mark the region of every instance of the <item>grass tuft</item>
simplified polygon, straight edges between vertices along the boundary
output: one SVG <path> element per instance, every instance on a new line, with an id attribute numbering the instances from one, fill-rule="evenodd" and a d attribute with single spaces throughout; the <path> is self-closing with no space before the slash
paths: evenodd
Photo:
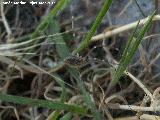
<path id="1" fill-rule="evenodd" d="M 115 73 L 113 77 L 113 80 L 111 82 L 112 85 L 114 85 L 118 83 L 119 79 L 123 74 L 129 64 L 133 58 L 133 57 L 135 54 L 139 46 L 142 41 L 144 36 L 145 36 L 145 34 L 150 28 L 152 21 L 153 18 L 156 12 L 154 11 L 152 15 L 148 18 L 148 20 L 141 30 L 140 31 L 136 39 L 134 36 L 138 27 L 139 21 L 137 25 L 137 26 L 131 36 L 130 39 L 129 39 L 124 51 L 122 55 L 122 57 L 120 61 L 119 66 Z"/>

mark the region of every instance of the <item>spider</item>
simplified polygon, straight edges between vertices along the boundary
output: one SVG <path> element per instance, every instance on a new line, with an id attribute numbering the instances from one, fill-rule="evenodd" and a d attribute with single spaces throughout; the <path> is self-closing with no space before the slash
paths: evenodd
<path id="1" fill-rule="evenodd" d="M 81 56 L 77 55 L 72 55 L 68 57 L 64 60 L 65 64 L 70 65 L 76 66 L 80 66 L 85 63 L 85 59 Z"/>

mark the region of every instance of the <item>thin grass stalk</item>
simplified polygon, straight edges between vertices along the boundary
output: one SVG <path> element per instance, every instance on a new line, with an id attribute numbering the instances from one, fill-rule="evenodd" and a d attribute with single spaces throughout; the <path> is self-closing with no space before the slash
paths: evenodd
<path id="1" fill-rule="evenodd" d="M 137 0 L 134 0 L 139 10 L 143 17 L 147 17 L 146 16 L 144 12 L 140 6 Z"/>
<path id="2" fill-rule="evenodd" d="M 81 51 L 87 47 L 88 47 L 88 46 L 91 41 L 92 36 L 93 36 L 101 23 L 109 8 L 111 6 L 112 0 L 105 0 L 104 6 L 103 6 L 98 15 L 90 30 L 83 41 L 81 42 L 77 49 L 73 51 L 73 54 L 81 52 Z"/>

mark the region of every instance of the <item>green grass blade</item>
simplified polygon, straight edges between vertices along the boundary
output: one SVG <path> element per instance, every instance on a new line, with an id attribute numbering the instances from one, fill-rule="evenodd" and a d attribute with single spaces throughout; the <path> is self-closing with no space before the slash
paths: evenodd
<path id="1" fill-rule="evenodd" d="M 60 11 L 63 11 L 64 9 L 67 5 L 70 0 L 59 0 L 57 4 L 56 3 L 56 7 L 55 5 L 54 7 L 48 15 L 48 16 L 45 17 L 42 21 L 37 27 L 35 31 L 33 32 L 32 37 L 33 38 L 37 37 L 47 29 L 50 22 L 52 21 L 53 17 L 55 17 L 59 15 Z"/>
<path id="2" fill-rule="evenodd" d="M 56 50 L 58 54 L 61 59 L 60 61 L 62 61 L 70 54 L 69 51 L 67 44 L 65 42 L 65 40 L 64 40 L 62 35 L 61 35 L 54 37 L 50 38 L 50 41 L 53 41 L 54 40 L 56 48 Z M 51 21 L 49 29 L 49 35 L 50 33 L 54 34 L 52 33 L 58 34 L 60 31 L 60 27 L 59 22 L 54 19 L 54 20 Z M 64 83 L 60 81 L 57 82 L 61 85 L 62 89 L 61 100 L 61 102 L 65 102 L 67 94 L 66 91 Z M 61 113 L 61 112 L 62 111 L 58 110 L 54 112 L 54 116 L 50 119 L 54 120 L 57 120 L 59 116 Z M 60 44 L 63 43 L 65 44 Z"/>
<path id="3" fill-rule="evenodd" d="M 149 29 L 151 25 L 152 21 L 153 18 L 156 12 L 155 10 L 152 15 L 151 15 L 146 23 L 140 32 L 140 33 L 137 38 L 135 44 L 132 48 L 128 57 L 130 57 L 127 59 L 132 59 L 133 57 L 133 56 L 138 48 L 141 42 L 142 41 L 145 34 Z M 133 37 L 133 39 L 134 39 L 134 38 Z M 130 62 L 130 61 L 129 60 L 129 62 Z"/>
<path id="4" fill-rule="evenodd" d="M 98 15 L 90 30 L 83 41 L 81 42 L 77 49 L 73 51 L 73 54 L 81 52 L 81 51 L 87 47 L 88 47 L 88 46 L 90 42 L 92 37 L 98 28 L 102 21 L 110 6 L 111 6 L 112 0 L 105 0 L 104 6 L 103 6 Z"/>
<path id="5" fill-rule="evenodd" d="M 139 20 L 136 26 L 129 39 L 127 43 L 123 53 L 121 59 L 119 63 L 120 63 L 121 65 L 122 61 L 123 63 L 126 58 L 124 57 L 126 57 L 129 50 L 129 48 L 131 45 L 132 42 L 133 44 L 132 40 L 133 42 L 133 38 L 138 28 L 138 26 L 140 22 Z"/>
<path id="6" fill-rule="evenodd" d="M 153 18 L 155 14 L 155 13 L 154 11 L 152 15 L 151 15 L 146 23 L 141 30 L 136 40 L 133 36 L 134 36 L 134 34 L 131 38 L 133 39 L 128 41 L 130 42 L 127 45 L 125 50 L 123 54 L 125 56 L 123 56 L 121 61 L 120 59 L 120 63 L 118 69 L 116 71 L 112 81 L 111 82 L 110 86 L 114 85 L 118 82 L 120 77 L 122 76 L 128 65 L 131 61 L 132 60 L 135 53 L 138 48 L 138 47 L 143 39 L 143 38 L 145 34 L 149 29 Z"/>
<path id="7" fill-rule="evenodd" d="M 34 99 L 29 98 L 25 97 L 16 96 L 4 94 L 0 93 L 0 100 L 2 101 L 14 103 L 19 104 L 27 105 L 32 106 L 41 107 L 57 110 L 64 110 L 77 113 L 81 114 L 85 114 L 86 113 L 86 109 L 84 107 L 80 107 L 76 105 L 70 105 L 59 102 L 55 102 L 46 100 Z"/>
<path id="8" fill-rule="evenodd" d="M 64 40 L 62 35 L 61 35 L 51 38 L 51 42 L 52 40 L 53 39 L 55 43 L 56 49 L 57 52 L 61 59 L 61 61 L 65 59 L 66 57 L 70 55 L 69 49 L 66 43 L 65 42 L 65 40 Z M 56 34 L 60 32 L 60 26 L 58 21 L 54 20 L 53 19 L 50 25 L 50 33 L 55 33 Z M 57 40 L 54 40 L 55 38 Z M 65 44 L 61 44 L 62 43 L 63 43 Z"/>

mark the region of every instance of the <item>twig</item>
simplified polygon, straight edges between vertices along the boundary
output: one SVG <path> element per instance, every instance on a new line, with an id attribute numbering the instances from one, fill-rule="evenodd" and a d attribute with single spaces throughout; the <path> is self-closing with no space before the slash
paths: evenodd
<path id="1" fill-rule="evenodd" d="M 134 0 L 139 10 L 143 17 L 147 17 L 146 16 L 144 12 L 140 6 L 137 0 Z"/>
<path id="2" fill-rule="evenodd" d="M 149 39 L 153 37 L 159 37 L 160 35 L 159 33 L 155 34 L 152 34 L 148 36 L 144 37 L 144 40 Z"/>
<path id="3" fill-rule="evenodd" d="M 139 21 L 135 21 L 135 22 L 122 26 L 117 28 L 110 31 L 108 31 L 104 33 L 102 33 L 93 37 L 92 38 L 91 40 L 93 41 L 104 40 L 102 39 L 107 38 L 120 33 L 127 31 L 131 29 L 135 28 L 138 22 Z M 147 18 L 141 19 L 139 25 L 139 26 L 145 24 L 148 19 L 148 16 Z M 155 15 L 153 19 L 155 21 L 160 20 L 160 15 Z"/>
<path id="4" fill-rule="evenodd" d="M 148 101 L 149 101 L 150 98 L 146 95 L 144 95 L 144 97 L 140 105 L 140 107 L 145 107 L 146 106 Z M 142 114 L 143 116 L 143 112 L 142 111 L 138 111 L 136 114 L 136 115 L 139 119 Z"/>
<path id="5" fill-rule="evenodd" d="M 127 110 L 140 111 L 146 111 L 155 112 L 159 112 L 160 110 L 160 106 L 152 107 L 145 107 L 130 105 L 124 105 L 114 104 L 108 103 L 107 106 L 111 109 L 118 109 Z"/>
<path id="6" fill-rule="evenodd" d="M 152 60 L 148 66 L 149 67 L 151 67 L 160 57 L 160 53 L 153 59 Z"/>
<path id="7" fill-rule="evenodd" d="M 130 73 L 126 71 L 124 73 L 130 77 L 133 81 L 139 85 L 139 87 L 143 89 L 146 94 L 150 97 L 151 101 L 153 101 L 153 97 L 151 93 L 140 81 L 141 80 L 139 80 Z"/>
<path id="8" fill-rule="evenodd" d="M 16 120 L 20 120 L 20 118 L 18 112 L 16 108 L 12 106 L 0 106 L 0 108 L 7 109 L 13 109 L 16 117 L 18 119 Z"/>
<path id="9" fill-rule="evenodd" d="M 109 110 L 107 109 L 109 108 L 104 108 L 104 111 L 109 120 L 114 120 Z"/>
<path id="10" fill-rule="evenodd" d="M 10 36 L 11 38 L 12 32 L 8 23 L 4 14 L 4 4 L 2 4 L 3 0 L 1 2 L 1 13 L 2 21 L 7 32 L 9 38 Z"/>
<path id="11" fill-rule="evenodd" d="M 140 116 L 140 119 L 137 118 L 137 116 L 128 117 L 116 118 L 114 120 L 159 120 L 160 117 L 155 115 L 143 114 L 144 115 Z"/>
<path id="12" fill-rule="evenodd" d="M 119 17 L 126 11 L 128 7 L 132 4 L 133 0 L 130 0 L 124 7 L 121 11 L 118 16 Z"/>
<path id="13" fill-rule="evenodd" d="M 127 102 L 122 96 L 118 95 L 114 94 L 116 95 L 113 95 L 105 99 L 105 103 L 108 104 L 111 100 L 116 98 L 125 103 L 126 105 L 127 103 Z"/>

